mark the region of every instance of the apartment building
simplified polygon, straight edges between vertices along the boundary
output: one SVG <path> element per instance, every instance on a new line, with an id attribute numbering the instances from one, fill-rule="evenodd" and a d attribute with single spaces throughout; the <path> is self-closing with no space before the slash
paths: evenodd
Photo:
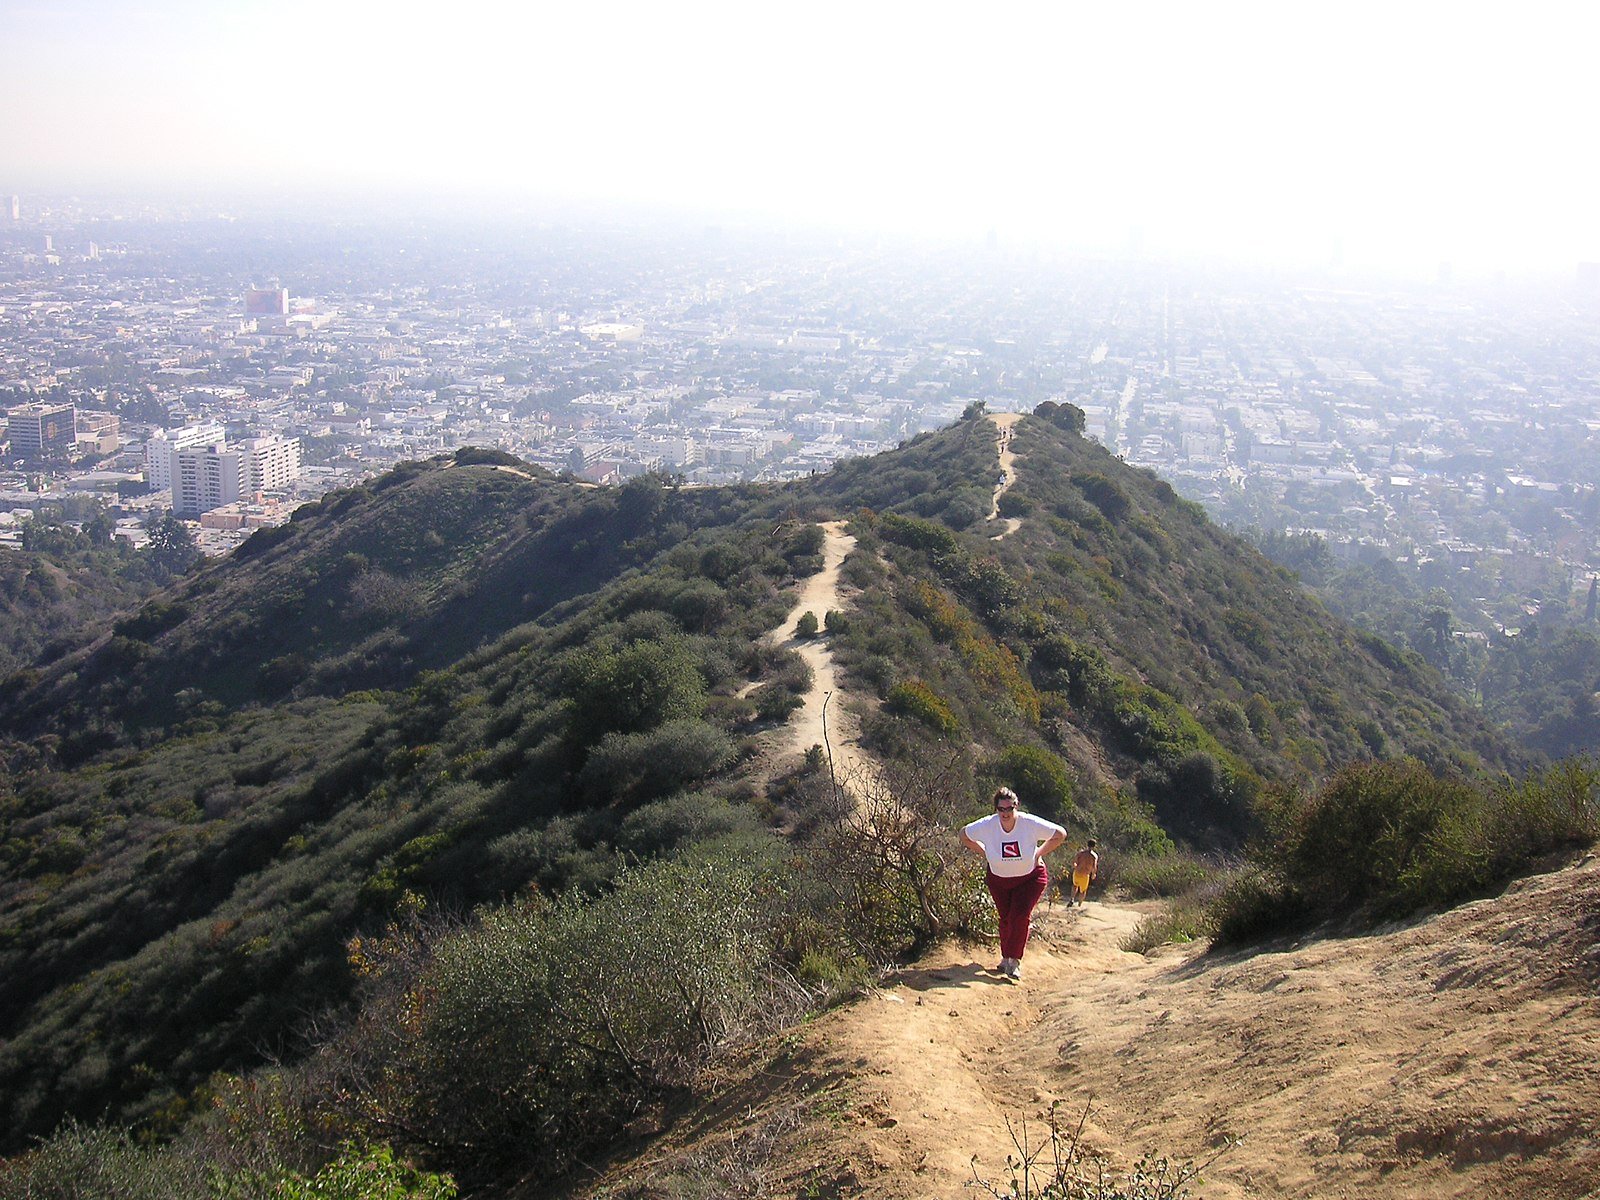
<path id="1" fill-rule="evenodd" d="M 221 444 L 185 447 L 172 453 L 172 486 L 173 512 L 179 517 L 196 519 L 204 512 L 237 501 L 242 494 L 245 456 L 240 450 L 230 450 Z"/>
<path id="2" fill-rule="evenodd" d="M 246 439 L 230 450 L 225 444 L 186 447 L 173 453 L 172 506 L 177 516 L 193 519 L 208 511 L 269 491 L 287 487 L 302 474 L 299 439 L 271 435 Z"/>
<path id="3" fill-rule="evenodd" d="M 247 496 L 261 492 L 285 488 L 301 476 L 301 448 L 299 439 L 277 435 L 270 435 L 246 439 L 238 445 L 245 458 L 244 473 L 241 482 Z"/>
<path id="4" fill-rule="evenodd" d="M 180 451 L 193 448 L 225 447 L 226 441 L 225 429 L 221 423 L 212 421 L 189 425 L 156 433 L 147 442 L 145 451 L 146 479 L 150 490 L 156 492 L 172 490 L 174 483 L 175 472 L 174 459 Z"/>
<path id="5" fill-rule="evenodd" d="M 76 411 L 73 405 L 29 404 L 9 410 L 7 427 L 12 456 L 28 460 L 68 457 L 76 445 Z"/>

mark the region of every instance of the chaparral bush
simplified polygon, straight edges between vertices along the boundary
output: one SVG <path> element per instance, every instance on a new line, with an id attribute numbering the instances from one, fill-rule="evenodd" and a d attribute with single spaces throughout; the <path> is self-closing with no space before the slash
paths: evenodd
<path id="1" fill-rule="evenodd" d="M 530 901 L 492 910 L 430 939 L 396 932 L 383 942 L 354 944 L 351 959 L 373 978 L 372 993 L 361 1014 L 326 1053 L 334 1056 L 357 1122 L 378 1130 L 404 1130 L 408 1140 L 448 1162 L 482 1173 L 529 1161 L 556 1175 L 587 1148 L 609 1137 L 646 1102 L 687 1081 L 701 1059 L 755 1010 L 769 956 L 753 870 L 732 859 L 700 856 L 663 861 L 623 873 L 614 890 L 596 900 Z"/>

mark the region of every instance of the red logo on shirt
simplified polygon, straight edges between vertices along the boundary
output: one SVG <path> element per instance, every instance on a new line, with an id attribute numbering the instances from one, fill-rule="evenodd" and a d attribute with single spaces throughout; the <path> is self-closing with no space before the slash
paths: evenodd
<path id="1" fill-rule="evenodd" d="M 1016 841 L 1007 841 L 1001 843 L 1001 855 L 1002 859 L 1020 859 L 1022 856 L 1021 851 L 1020 842 Z"/>

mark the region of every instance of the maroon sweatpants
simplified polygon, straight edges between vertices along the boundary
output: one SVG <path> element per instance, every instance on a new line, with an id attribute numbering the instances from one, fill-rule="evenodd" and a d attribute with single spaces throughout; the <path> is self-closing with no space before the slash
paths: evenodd
<path id="1" fill-rule="evenodd" d="M 1034 872 L 1018 877 L 1002 877 L 987 872 L 987 885 L 996 907 L 999 920 L 999 937 L 1002 957 L 1020 960 L 1023 956 L 1031 926 L 1031 913 L 1048 886 L 1048 874 L 1044 863 L 1040 862 Z"/>

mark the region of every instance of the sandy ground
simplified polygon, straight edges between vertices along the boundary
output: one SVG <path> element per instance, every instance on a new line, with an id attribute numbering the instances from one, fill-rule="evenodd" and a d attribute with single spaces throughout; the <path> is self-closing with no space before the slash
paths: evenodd
<path id="1" fill-rule="evenodd" d="M 793 636 L 796 623 L 807 610 L 814 613 L 820 623 L 828 611 L 845 609 L 840 590 L 840 569 L 845 558 L 856 547 L 856 539 L 843 531 L 844 521 L 824 522 L 824 568 L 804 581 L 797 601 L 782 624 L 765 635 L 768 641 L 795 650 L 811 667 L 813 684 L 802 707 L 789 720 L 775 758 L 780 761 L 802 754 L 813 745 L 824 744 L 824 716 L 836 773 L 843 779 L 859 778 L 868 770 L 868 760 L 860 745 L 860 720 L 844 706 L 827 637 L 804 639 Z"/>
<path id="2" fill-rule="evenodd" d="M 873 1197 L 961 1196 L 974 1152 L 987 1176 L 997 1179 L 1010 1144 L 1003 1119 L 1035 1118 L 1055 1098 L 1075 1117 L 1091 1104 L 1087 1145 L 1125 1166 L 1147 1153 L 1203 1158 L 1232 1137 L 1244 1139 L 1208 1169 L 1202 1195 L 1214 1197 L 1589 1197 L 1600 1187 L 1600 863 L 1593 856 L 1582 866 L 1520 882 L 1502 897 L 1465 906 L 1411 927 L 1244 956 L 1168 948 L 1146 959 L 1116 947 L 1140 917 L 1133 909 L 1099 904 L 1043 916 L 1019 986 L 1004 984 L 985 971 L 989 957 L 946 948 L 818 1034 L 836 1062 L 857 1061 L 865 1112 L 895 1119 L 892 1126 L 858 1128 L 842 1148 Z"/>
<path id="3" fill-rule="evenodd" d="M 1016 480 L 1015 458 L 1010 448 L 1014 427 L 1024 414 L 1018 413 L 990 414 L 990 419 L 998 428 L 997 444 L 1000 472 L 1000 478 L 994 490 L 990 514 L 987 519 L 992 522 L 1000 520 L 998 507 L 1001 498 Z M 991 540 L 1000 540 L 1020 527 L 1020 518 L 1007 518 L 1002 522 L 1003 527 L 1001 531 L 991 536 Z"/>
<path id="4" fill-rule="evenodd" d="M 1313 940 L 1252 955 L 1202 954 L 1202 947 L 1167 947 L 1146 958 L 1118 948 L 1148 908 L 1092 902 L 1084 909 L 1041 908 L 1019 984 L 995 976 L 993 947 L 943 946 L 882 989 L 804 1026 L 724 1092 L 713 1119 L 700 1112 L 674 1129 L 693 1138 L 655 1156 L 657 1163 L 777 1138 L 737 1195 L 860 1197 L 901 1200 L 971 1197 L 973 1170 L 1000 1184 L 1011 1144 L 1006 1121 L 1038 1138 L 1051 1100 L 1072 1123 L 1089 1107 L 1083 1144 L 1113 1167 L 1125 1168 L 1147 1153 L 1203 1160 L 1236 1137 L 1191 1193 L 1207 1197 L 1382 1198 L 1531 1197 L 1578 1200 L 1600 1192 L 1600 863 L 1592 854 L 1583 864 L 1516 883 L 1502 896 L 1370 936 Z"/>

